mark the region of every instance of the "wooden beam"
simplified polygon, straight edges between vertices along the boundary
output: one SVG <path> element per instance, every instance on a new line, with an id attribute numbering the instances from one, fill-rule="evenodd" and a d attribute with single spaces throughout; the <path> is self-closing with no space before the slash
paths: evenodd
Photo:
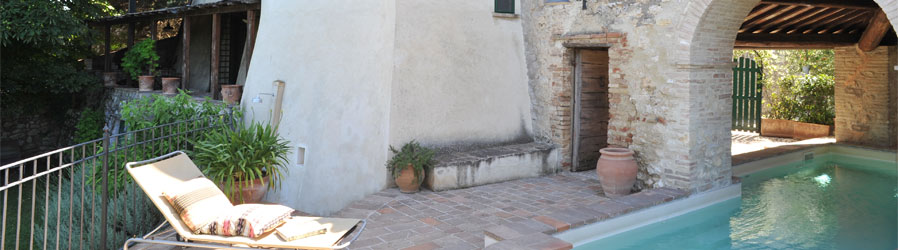
<path id="1" fill-rule="evenodd" d="M 185 15 L 182 19 L 182 26 L 181 30 L 182 38 L 182 62 L 183 60 L 182 69 L 181 88 L 186 90 L 189 82 L 190 70 L 190 66 L 189 62 L 190 56 L 190 44 L 191 40 L 190 17 Z"/>
<path id="2" fill-rule="evenodd" d="M 853 9 L 877 9 L 880 7 L 873 1 L 857 1 L 835 0 L 763 0 L 758 4 L 766 4 L 789 5 L 809 6 L 818 7 L 836 8 Z"/>
<path id="3" fill-rule="evenodd" d="M 743 33 L 738 35 L 734 46 L 740 48 L 803 48 L 814 49 L 829 48 L 845 46 L 851 46 L 855 44 L 859 36 L 845 34 L 839 35 L 797 34 L 790 35 L 784 34 L 747 34 Z"/>
<path id="4" fill-rule="evenodd" d="M 744 22 L 740 28 L 739 32 L 747 32 L 759 25 L 767 23 L 776 21 L 775 17 L 776 18 L 781 15 L 785 14 L 794 9 L 800 6 L 786 6 L 786 7 L 775 12 L 768 12 L 761 16 L 760 16 L 754 20 L 748 21 L 749 22 Z"/>
<path id="5" fill-rule="evenodd" d="M 858 43 L 858 47 L 863 51 L 868 52 L 873 50 L 877 48 L 885 35 L 889 30 L 891 26 L 888 19 L 883 11 L 879 9 L 871 18 L 867 27 L 864 31 Z"/>
<path id="6" fill-rule="evenodd" d="M 150 23 L 150 39 L 155 40 L 157 40 L 157 30 L 158 20 L 152 20 Z"/>
<path id="7" fill-rule="evenodd" d="M 143 22 L 158 19 L 172 19 L 186 16 L 199 16 L 210 15 L 216 13 L 229 13 L 244 12 L 248 10 L 259 10 L 261 6 L 258 2 L 253 4 L 242 4 L 203 8 L 195 7 L 188 8 L 187 6 L 183 7 L 174 8 L 130 14 L 126 14 L 121 16 L 104 18 L 95 20 L 89 22 L 89 25 L 120 24 L 125 24 L 133 22 Z"/>
<path id="8" fill-rule="evenodd" d="M 211 61 L 210 65 L 211 70 L 210 75 L 210 89 L 212 92 L 213 99 L 220 100 L 219 85 L 219 79 L 220 51 L 221 29 L 221 13 L 216 13 L 212 15 L 212 30 Z"/>
<path id="9" fill-rule="evenodd" d="M 111 54 L 111 25 L 107 24 L 104 28 L 104 33 L 105 37 L 104 46 L 105 55 L 104 58 L 104 72 L 111 72 L 112 55 Z"/>
<path id="10" fill-rule="evenodd" d="M 247 51 L 247 69 L 251 62 L 256 36 L 257 23 L 256 19 L 258 14 L 258 10 L 248 10 L 246 14 L 247 14 L 247 44 L 248 42 Z"/>

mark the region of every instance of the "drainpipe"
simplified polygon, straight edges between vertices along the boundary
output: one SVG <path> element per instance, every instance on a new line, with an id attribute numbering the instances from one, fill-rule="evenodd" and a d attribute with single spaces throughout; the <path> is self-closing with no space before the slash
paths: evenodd
<path id="1" fill-rule="evenodd" d="M 278 129 L 280 121 L 282 117 L 282 110 L 281 108 L 283 100 L 285 87 L 285 82 L 280 80 L 275 80 L 273 84 L 277 87 L 277 90 L 273 109 L 272 125 Z"/>

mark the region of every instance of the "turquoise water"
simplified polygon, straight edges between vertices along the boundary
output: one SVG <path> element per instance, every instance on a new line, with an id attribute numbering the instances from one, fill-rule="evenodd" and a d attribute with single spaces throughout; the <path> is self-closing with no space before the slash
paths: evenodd
<path id="1" fill-rule="evenodd" d="M 582 245 L 575 249 L 894 249 L 898 248 L 898 173 L 898 166 L 894 163 L 854 158 L 840 155 L 825 155 L 810 161 L 789 164 L 755 173 L 743 178 L 742 197 L 729 200 L 676 217 Z"/>

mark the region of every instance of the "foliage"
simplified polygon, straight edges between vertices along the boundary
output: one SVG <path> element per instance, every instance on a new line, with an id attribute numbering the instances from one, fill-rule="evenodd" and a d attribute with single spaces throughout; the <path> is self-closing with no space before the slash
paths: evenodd
<path id="1" fill-rule="evenodd" d="M 72 249 L 82 244 L 87 249 L 99 249 L 101 228 L 99 223 L 102 216 L 102 199 L 99 194 L 92 192 L 80 192 L 81 187 L 86 187 L 88 165 L 72 171 L 73 167 L 66 171 L 67 176 L 57 177 L 49 177 L 38 182 L 38 186 L 43 187 L 48 180 L 51 194 L 60 187 L 64 190 L 74 189 L 74 192 L 64 193 L 60 195 L 49 195 L 45 206 L 51 208 L 44 212 L 43 199 L 39 199 L 34 211 L 42 216 L 35 221 L 35 225 L 43 225 L 40 221 L 45 220 L 54 224 L 59 219 L 59 227 L 53 226 L 45 233 L 41 230 L 34 230 L 34 244 L 37 249 L 51 248 L 57 244 L 57 235 L 60 239 L 59 246 L 66 248 L 70 235 L 72 239 Z M 107 206 L 107 239 L 105 244 L 107 248 L 116 248 L 122 245 L 127 238 L 147 233 L 164 219 L 137 185 L 132 184 L 124 187 L 129 195 L 115 196 L 110 196 Z M 68 223 L 69 218 L 73 220 L 72 225 Z M 48 247 L 43 247 L 45 239 Z M 36 197 L 42 197 L 39 191 Z M 85 225 L 81 226 L 82 218 Z M 47 217 L 42 217 L 45 212 Z"/>
<path id="2" fill-rule="evenodd" d="M 0 81 L 3 85 L 0 95 L 4 116 L 37 108 L 53 106 L 52 100 L 72 95 L 93 86 L 97 87 L 98 79 L 82 71 L 83 65 L 78 60 L 89 56 L 90 52 L 87 45 L 91 34 L 85 20 L 112 14 L 113 10 L 105 0 L 8 0 L 0 4 L 0 43 L 2 47 L 0 70 Z"/>
<path id="3" fill-rule="evenodd" d="M 764 89 L 764 105 L 763 116 L 770 118 L 792 120 L 829 125 L 833 124 L 834 112 L 834 50 L 735 50 L 734 58 L 747 54 L 754 55 L 754 59 L 763 67 L 764 76 L 761 82 Z M 804 72 L 804 67 L 808 67 L 808 73 Z"/>
<path id="4" fill-rule="evenodd" d="M 187 131 L 213 125 L 215 117 L 224 113 L 226 106 L 222 104 L 217 104 L 208 100 L 201 102 L 194 101 L 185 91 L 181 91 L 178 95 L 171 97 L 155 95 L 129 101 L 122 104 L 121 117 L 127 128 L 133 133 L 113 138 L 109 147 L 109 169 L 123 166 L 126 162 L 143 160 L 159 156 L 180 149 L 189 149 L 191 137 L 196 137 L 208 131 L 198 131 L 198 133 L 183 133 Z M 119 168 L 116 172 L 111 170 L 106 172 L 108 176 L 107 188 L 110 195 L 115 196 L 122 192 L 131 181 L 130 176 L 124 171 Z M 95 187 L 96 192 L 101 191 L 102 177 L 102 158 L 98 161 L 90 163 L 93 169 L 88 183 Z M 102 155 L 106 149 L 100 145 L 94 155 Z M 180 123 L 168 126 L 161 126 L 190 120 L 194 122 Z M 232 116 L 243 116 L 238 112 Z M 180 132 L 179 136 L 170 136 Z M 155 140 L 166 136 L 164 140 Z"/>
<path id="5" fill-rule="evenodd" d="M 125 123 L 129 130 L 133 131 L 153 127 L 170 123 L 221 114 L 226 109 L 226 105 L 213 103 L 208 97 L 202 102 L 196 102 L 185 90 L 179 90 L 179 93 L 173 97 L 166 97 L 159 95 L 132 100 L 123 104 L 121 110 L 121 118 Z"/>
<path id="6" fill-rule="evenodd" d="M 771 118 L 793 120 L 803 122 L 830 125 L 834 123 L 835 114 L 834 105 L 834 80 L 832 76 L 823 74 L 813 75 L 794 75 L 784 78 L 780 83 L 780 92 L 771 94 L 771 101 L 767 103 L 771 108 Z"/>
<path id="7" fill-rule="evenodd" d="M 75 133 L 74 137 L 75 143 L 82 143 L 103 137 L 103 128 L 105 121 L 104 112 L 101 110 L 95 110 L 90 108 L 86 108 L 81 113 L 77 123 L 75 126 Z"/>
<path id="8" fill-rule="evenodd" d="M 277 129 L 268 124 L 253 122 L 247 127 L 243 122 L 236 121 L 235 129 L 224 126 L 218 129 L 207 132 L 200 140 L 193 142 L 194 149 L 191 153 L 192 158 L 202 169 L 205 175 L 217 183 L 221 184 L 226 195 L 233 200 L 242 202 L 244 198 L 240 189 L 254 185 L 249 181 L 269 176 L 268 188 L 273 189 L 279 188 L 281 179 L 286 171 L 287 154 L 289 150 L 288 141 L 278 136 Z"/>
<path id="9" fill-rule="evenodd" d="M 155 40 L 151 39 L 144 39 L 133 46 L 127 51 L 122 59 L 122 63 L 121 65 L 124 71 L 130 75 L 136 81 L 140 75 L 155 75 L 155 69 L 159 67 L 158 61 L 160 57 L 155 50 Z"/>
<path id="10" fill-rule="evenodd" d="M 393 178 L 398 178 L 401 172 L 406 166 L 411 165 L 414 170 L 416 180 L 421 180 L 424 176 L 424 170 L 431 167 L 434 163 L 433 157 L 434 151 L 428 148 L 422 146 L 416 141 L 413 140 L 402 146 L 401 150 L 397 150 L 392 146 L 388 149 L 395 155 L 386 163 L 386 167 L 391 171 Z"/>

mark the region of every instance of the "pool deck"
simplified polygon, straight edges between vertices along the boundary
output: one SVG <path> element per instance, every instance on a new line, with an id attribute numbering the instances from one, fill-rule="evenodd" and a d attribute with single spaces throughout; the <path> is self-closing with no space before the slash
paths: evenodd
<path id="1" fill-rule="evenodd" d="M 356 242 L 351 245 L 351 249 L 480 249 L 485 247 L 486 236 L 498 242 L 485 248 L 494 249 L 570 249 L 572 244 L 550 236 L 553 234 L 680 198 L 686 196 L 685 192 L 667 188 L 652 189 L 613 199 L 604 196 L 594 171 L 568 172 L 550 176 L 517 180 L 469 188 L 439 192 L 423 191 L 413 194 L 404 194 L 393 188 L 373 194 L 353 203 L 332 216 L 341 217 L 364 218 L 368 220 L 368 227 Z"/>

